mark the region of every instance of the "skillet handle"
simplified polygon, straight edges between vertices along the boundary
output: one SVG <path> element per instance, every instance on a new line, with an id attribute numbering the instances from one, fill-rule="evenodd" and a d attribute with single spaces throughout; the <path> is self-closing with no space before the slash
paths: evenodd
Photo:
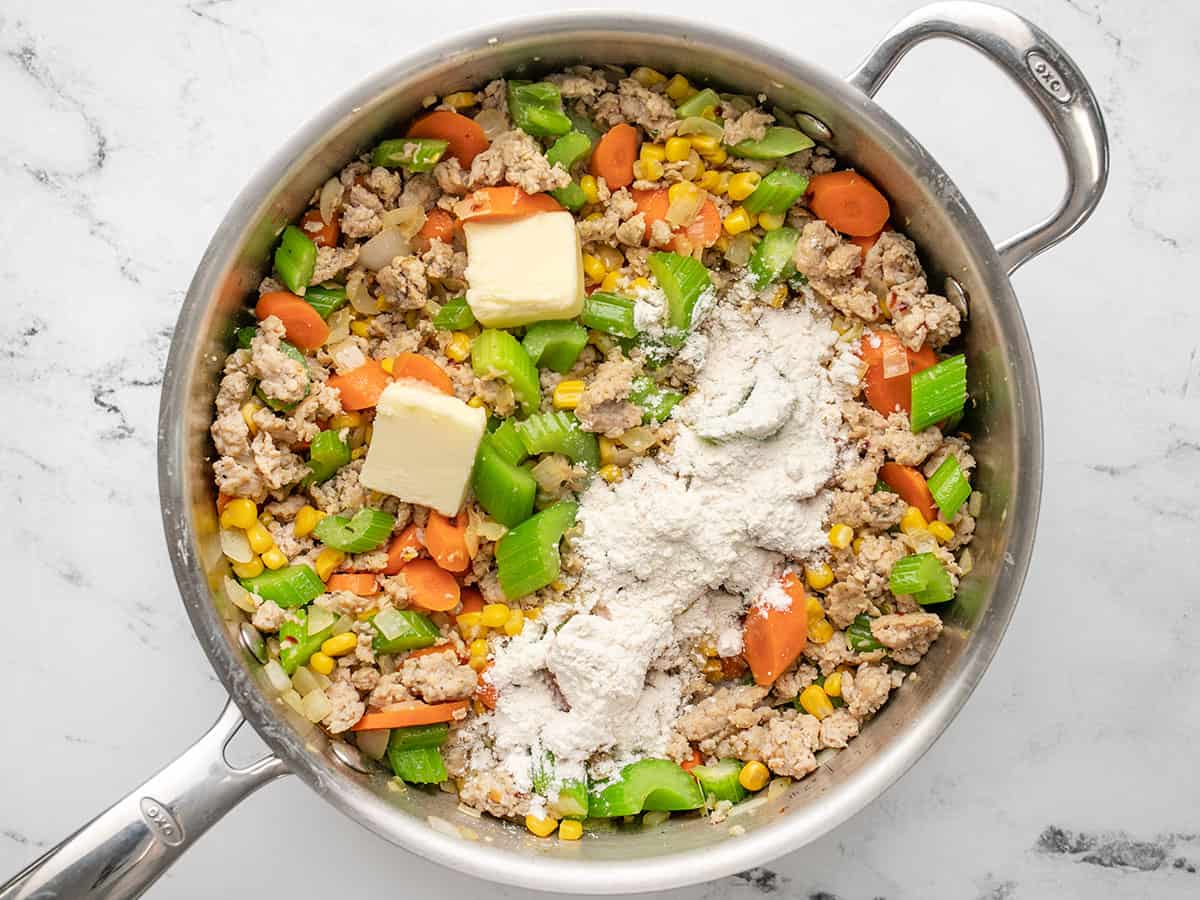
<path id="1" fill-rule="evenodd" d="M 0 887 L 0 900 L 77 900 L 83 898 L 122 900 L 139 896 L 218 819 L 261 786 L 288 772 L 284 762 L 270 755 L 243 769 L 234 769 L 225 760 L 225 747 L 245 721 L 231 700 L 210 730 L 174 761 Z"/>
<path id="2" fill-rule="evenodd" d="M 930 38 L 946 37 L 973 46 L 1001 67 L 1022 89 L 1043 115 L 1058 141 L 1066 163 L 1068 180 L 1066 193 L 1057 210 L 1045 220 L 997 245 L 1000 261 L 1010 275 L 1025 262 L 1072 234 L 1092 214 L 1102 195 L 1108 178 L 1109 154 L 1107 135 L 1097 99 L 1081 72 L 1063 49 L 1040 28 L 1013 12 L 989 4 L 959 1 L 934 3 L 918 9 L 895 25 L 847 80 L 869 97 L 873 97 L 909 49 Z"/>

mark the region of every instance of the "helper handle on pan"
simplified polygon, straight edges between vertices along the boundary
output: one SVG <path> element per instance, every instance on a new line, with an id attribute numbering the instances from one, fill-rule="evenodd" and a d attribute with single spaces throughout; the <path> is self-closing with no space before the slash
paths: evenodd
<path id="1" fill-rule="evenodd" d="M 288 771 L 281 760 L 268 756 L 243 769 L 232 768 L 225 759 L 225 748 L 244 721 L 236 706 L 230 701 L 213 727 L 180 757 L 0 887 L 0 900 L 76 900 L 83 897 L 122 900 L 139 896 L 214 823 L 256 789 Z"/>
<path id="2" fill-rule="evenodd" d="M 1101 198 L 1107 181 L 1109 158 L 1107 135 L 1097 100 L 1081 72 L 1063 49 L 1037 26 L 1009 10 L 979 2 L 939 2 L 920 8 L 899 22 L 847 79 L 865 94 L 872 98 L 908 50 L 929 38 L 945 37 L 971 45 L 994 61 L 1018 84 L 1038 108 L 1053 131 L 1065 158 L 1068 180 L 1067 191 L 1058 209 L 1046 220 L 1006 240 L 996 247 L 1002 264 L 1010 275 L 1027 261 L 1070 235 L 1089 217 Z"/>

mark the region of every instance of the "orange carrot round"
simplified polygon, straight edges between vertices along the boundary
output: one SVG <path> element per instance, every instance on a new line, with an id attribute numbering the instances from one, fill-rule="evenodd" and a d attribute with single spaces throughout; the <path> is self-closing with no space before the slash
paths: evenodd
<path id="1" fill-rule="evenodd" d="M 431 512 L 424 531 L 425 543 L 432 557 L 442 569 L 459 574 L 466 570 L 471 560 L 466 541 L 467 516 L 462 515 L 449 519 L 436 511 Z"/>
<path id="2" fill-rule="evenodd" d="M 380 592 L 376 576 L 371 573 L 335 573 L 330 576 L 326 583 L 326 588 L 328 592 L 339 591 L 346 591 L 361 596 L 370 596 Z"/>
<path id="3" fill-rule="evenodd" d="M 449 643 L 445 643 L 428 647 L 416 649 L 409 652 L 405 658 L 414 658 L 448 652 L 455 653 L 457 658 L 457 652 L 454 646 Z"/>
<path id="4" fill-rule="evenodd" d="M 403 573 L 409 593 L 410 604 L 424 610 L 438 612 L 451 610 L 458 605 L 460 598 L 460 588 L 453 575 L 440 567 L 433 560 L 421 558 L 413 561 L 404 567 Z"/>
<path id="5" fill-rule="evenodd" d="M 458 113 L 447 110 L 437 110 L 419 119 L 409 128 L 407 136 L 413 137 L 446 140 L 448 144 L 448 153 L 459 161 L 462 166 L 469 167 L 475 156 L 488 148 L 489 142 L 481 126 L 473 120 Z"/>
<path id="6" fill-rule="evenodd" d="M 452 243 L 455 225 L 454 221 L 448 212 L 439 208 L 435 208 L 427 213 L 427 217 L 425 223 L 419 231 L 417 236 L 430 240 L 440 240 L 447 244 Z"/>
<path id="7" fill-rule="evenodd" d="M 408 352 L 399 354 L 393 359 L 392 372 L 392 379 L 415 379 L 425 382 L 443 393 L 453 396 L 454 392 L 453 385 L 448 375 L 436 362 L 429 358 L 416 353 Z"/>
<path id="8" fill-rule="evenodd" d="M 343 409 L 354 411 L 374 407 L 383 391 L 393 379 L 378 361 L 373 359 L 352 370 L 329 377 L 326 384 L 340 391 Z"/>
<path id="9" fill-rule="evenodd" d="M 691 250 L 697 247 L 706 248 L 711 247 L 720 237 L 722 225 L 719 212 L 713 200 L 707 200 L 691 223 L 676 231 L 676 241 L 671 242 L 673 250 L 680 236 L 686 237 Z"/>
<path id="10" fill-rule="evenodd" d="M 794 573 L 787 572 L 781 580 L 781 585 L 791 600 L 790 607 L 783 609 L 757 602 L 747 611 L 743 627 L 744 654 L 756 683 L 761 686 L 770 685 L 796 660 L 804 649 L 807 641 L 808 624 L 804 588 Z"/>
<path id="11" fill-rule="evenodd" d="M 478 673 L 475 697 L 482 705 L 489 709 L 495 709 L 498 697 L 496 686 L 486 674 L 493 664 L 489 661 L 484 668 Z"/>
<path id="12" fill-rule="evenodd" d="M 484 601 L 482 595 L 476 588 L 470 587 L 462 587 L 460 591 L 461 597 L 459 614 L 483 611 Z"/>
<path id="13" fill-rule="evenodd" d="M 418 533 L 418 525 L 410 524 L 398 535 L 392 539 L 387 551 L 388 562 L 383 572 L 388 575 L 396 574 L 409 563 L 419 557 L 424 549 Z"/>
<path id="14" fill-rule="evenodd" d="M 428 704 L 418 701 L 410 701 L 390 705 L 386 710 L 365 714 L 350 730 L 357 731 L 388 729 L 453 721 L 455 712 L 466 708 L 468 701 L 460 700 L 437 704 Z"/>
<path id="15" fill-rule="evenodd" d="M 938 512 L 926 480 L 920 471 L 912 467 L 888 461 L 879 469 L 879 478 L 902 498 L 908 504 L 918 509 L 927 522 L 935 521 L 938 517 Z"/>
<path id="16" fill-rule="evenodd" d="M 911 381 L 914 374 L 935 365 L 938 361 L 936 353 L 927 345 L 915 352 L 904 348 L 899 338 L 892 332 L 877 331 L 864 335 L 860 345 L 860 354 L 868 366 L 865 378 L 865 395 L 870 406 L 882 415 L 887 416 L 899 409 L 906 413 L 911 413 Z M 888 378 L 884 374 L 884 359 L 887 355 L 900 352 L 902 348 L 908 359 L 908 372 Z"/>
<path id="17" fill-rule="evenodd" d="M 560 211 L 564 208 L 552 197 L 546 193 L 528 194 L 516 186 L 502 186 L 481 188 L 473 192 L 455 206 L 455 211 L 461 221 L 530 215 L 537 212 Z"/>
<path id="18" fill-rule="evenodd" d="M 328 224 L 323 220 L 319 209 L 314 208 L 307 211 L 302 219 L 301 230 L 319 247 L 337 247 L 340 235 L 340 227 L 336 214 Z"/>
<path id="19" fill-rule="evenodd" d="M 287 340 L 297 347 L 304 350 L 314 350 L 320 347 L 329 336 L 330 329 L 317 311 L 302 299 L 294 294 L 284 291 L 265 293 L 260 297 L 255 309 L 256 316 L 260 321 L 274 315 L 284 324 Z"/>
<path id="20" fill-rule="evenodd" d="M 638 132 L 632 125 L 621 123 L 609 129 L 600 139 L 593 150 L 589 165 L 589 172 L 598 177 L 604 177 L 611 191 L 626 187 L 634 181 L 633 166 L 638 154 Z"/>
<path id="21" fill-rule="evenodd" d="M 858 173 L 846 170 L 813 176 L 809 186 L 810 199 L 808 205 L 811 211 L 837 231 L 853 236 L 866 237 L 880 232 L 890 216 L 890 208 L 887 199 L 868 179 Z"/>

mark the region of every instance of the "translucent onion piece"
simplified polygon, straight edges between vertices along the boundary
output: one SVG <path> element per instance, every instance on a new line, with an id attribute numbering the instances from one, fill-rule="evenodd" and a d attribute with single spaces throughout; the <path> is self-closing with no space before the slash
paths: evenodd
<path id="1" fill-rule="evenodd" d="M 773 799 L 785 792 L 792 783 L 792 779 L 788 777 L 780 776 L 772 779 L 767 789 L 766 795 L 769 800 Z"/>
<path id="2" fill-rule="evenodd" d="M 227 597 L 238 608 L 248 613 L 254 613 L 257 609 L 259 602 L 254 595 L 247 591 L 232 577 L 224 576 L 224 585 Z"/>
<path id="3" fill-rule="evenodd" d="M 967 509 L 969 514 L 973 517 L 978 518 L 983 510 L 983 506 L 984 496 L 982 492 L 978 491 L 973 491 L 968 500 L 968 504 Z"/>
<path id="4" fill-rule="evenodd" d="M 670 202 L 665 218 L 673 228 L 679 228 L 692 222 L 700 210 L 706 198 L 705 193 L 701 191 L 697 191 L 688 197 L 681 197 Z"/>
<path id="5" fill-rule="evenodd" d="M 351 273 L 347 280 L 346 289 L 352 311 L 365 315 L 372 315 L 381 310 L 381 304 L 378 297 L 373 297 L 369 290 L 365 273 L 361 271 Z"/>
<path id="6" fill-rule="evenodd" d="M 479 527 L 483 519 L 482 515 L 478 512 L 476 506 L 472 505 L 468 507 L 468 523 L 465 530 L 464 539 L 469 557 L 473 559 L 477 555 L 480 541 L 479 532 Z"/>
<path id="7" fill-rule="evenodd" d="M 883 349 L 882 359 L 883 375 L 885 379 L 898 377 L 907 374 L 909 370 L 908 355 L 903 345 L 898 342 L 888 342 Z"/>
<path id="8" fill-rule="evenodd" d="M 652 429 L 646 426 L 639 426 L 623 432 L 617 439 L 618 443 L 637 453 L 643 453 L 656 443 L 657 439 Z"/>
<path id="9" fill-rule="evenodd" d="M 742 267 L 747 264 L 753 252 L 755 244 L 753 236 L 748 232 L 743 232 L 733 238 L 724 254 L 727 262 L 733 267 Z"/>
<path id="10" fill-rule="evenodd" d="M 299 666 L 292 678 L 292 686 L 301 696 L 305 696 L 313 691 L 320 690 L 321 686 L 316 679 L 314 674 L 311 670 L 304 666 Z"/>
<path id="11" fill-rule="evenodd" d="M 485 135 L 490 142 L 499 135 L 508 129 L 508 124 L 506 116 L 503 112 L 497 109 L 490 108 L 481 110 L 476 116 L 474 120 L 483 130 Z"/>
<path id="12" fill-rule="evenodd" d="M 308 617 L 307 626 L 307 632 L 310 636 L 318 633 L 333 624 L 336 618 L 332 612 L 328 610 L 314 605 L 311 609 Z"/>
<path id="13" fill-rule="evenodd" d="M 385 228 L 396 227 L 407 238 L 412 239 L 426 223 L 426 215 L 424 210 L 421 206 L 414 204 L 407 204 L 384 213 L 382 217 L 382 221 Z"/>
<path id="14" fill-rule="evenodd" d="M 322 690 L 326 690 L 331 686 L 332 680 L 327 676 L 318 672 L 314 672 L 313 676 L 318 686 Z"/>
<path id="15" fill-rule="evenodd" d="M 678 126 L 676 132 L 680 137 L 692 134 L 702 134 L 721 140 L 724 135 L 724 129 L 720 124 L 700 116 L 694 116 L 683 119 Z"/>
<path id="16" fill-rule="evenodd" d="M 343 193 L 343 187 L 338 177 L 332 177 L 322 187 L 319 198 L 319 209 L 323 223 L 328 224 L 332 221 L 337 209 L 341 202 Z"/>
<path id="17" fill-rule="evenodd" d="M 270 686 L 278 693 L 283 693 L 291 688 L 291 680 L 277 660 L 272 660 L 263 666 L 263 672 Z"/>
<path id="18" fill-rule="evenodd" d="M 324 692 L 318 689 L 304 695 L 302 701 L 302 714 L 311 722 L 318 723 L 332 712 L 332 704 Z"/>
<path id="19" fill-rule="evenodd" d="M 330 331 L 326 344 L 336 343 L 350 336 L 349 325 L 353 318 L 353 311 L 348 307 L 344 307 L 330 315 L 327 321 Z"/>
<path id="20" fill-rule="evenodd" d="M 973 569 L 973 555 L 970 549 L 966 548 L 962 553 L 959 559 L 958 565 L 961 571 L 961 576 L 967 576 Z"/>
<path id="21" fill-rule="evenodd" d="M 396 257 L 409 255 L 411 249 L 408 239 L 399 227 L 391 226 L 382 230 L 363 245 L 360 252 L 359 262 L 371 271 L 377 271 L 389 265 Z"/>
<path id="22" fill-rule="evenodd" d="M 387 729 L 378 729 L 358 732 L 356 736 L 356 743 L 359 750 L 365 755 L 372 759 L 381 760 L 386 752 L 391 731 Z"/>
<path id="23" fill-rule="evenodd" d="M 545 457 L 532 468 L 531 473 L 542 490 L 551 493 L 556 491 L 572 477 L 572 467 L 570 461 L 565 457 L 559 454 L 552 454 Z"/>
<path id="24" fill-rule="evenodd" d="M 478 531 L 479 537 L 484 540 L 491 541 L 498 541 L 508 531 L 507 527 L 498 522 L 486 518 L 479 526 Z"/>
<path id="25" fill-rule="evenodd" d="M 354 618 L 343 613 L 334 623 L 332 633 L 334 636 L 350 631 L 354 624 Z"/>
<path id="26" fill-rule="evenodd" d="M 303 715 L 303 707 L 301 695 L 294 690 L 289 689 L 283 693 L 282 698 L 296 713 Z"/>
<path id="27" fill-rule="evenodd" d="M 249 563 L 254 557 L 254 553 L 244 532 L 240 529 L 221 529 L 220 534 L 220 541 L 222 552 L 231 560 L 236 563 Z"/>

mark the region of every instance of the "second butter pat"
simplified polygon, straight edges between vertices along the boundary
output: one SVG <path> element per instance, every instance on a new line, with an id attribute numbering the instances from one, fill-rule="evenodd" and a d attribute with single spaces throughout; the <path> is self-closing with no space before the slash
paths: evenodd
<path id="1" fill-rule="evenodd" d="M 568 211 L 540 213 L 501 221 L 467 221 L 463 227 L 467 245 L 468 263 L 465 274 L 468 285 L 466 299 L 476 319 L 485 327 L 506 328 L 546 320 L 573 319 L 582 312 L 584 297 L 584 277 L 580 245 L 573 217 Z"/>
<path id="2" fill-rule="evenodd" d="M 412 382 L 394 382 L 385 389 L 378 402 L 372 437 L 359 479 L 365 487 L 395 496 L 404 501 L 432 507 L 446 516 L 456 516 L 464 501 L 477 451 L 486 426 L 486 413 L 440 391 Z"/>

